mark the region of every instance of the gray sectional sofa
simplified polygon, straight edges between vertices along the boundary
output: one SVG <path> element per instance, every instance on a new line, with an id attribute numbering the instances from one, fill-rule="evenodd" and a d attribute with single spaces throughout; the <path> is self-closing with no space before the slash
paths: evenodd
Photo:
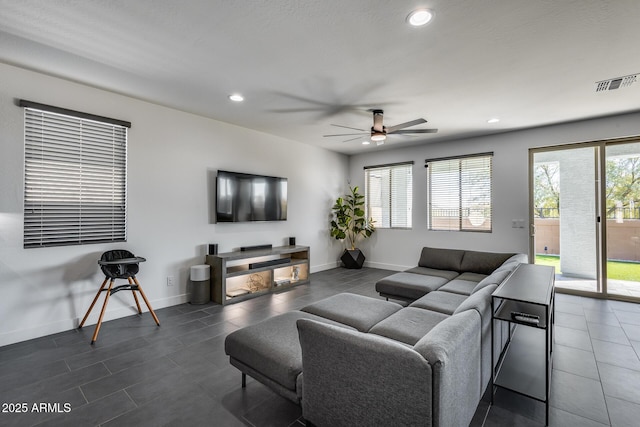
<path id="1" fill-rule="evenodd" d="M 419 258 L 418 266 L 389 276 L 376 283 L 376 291 L 384 297 L 412 302 L 433 291 L 440 291 L 468 296 L 480 282 L 488 276 L 502 271 L 504 277 L 520 263 L 527 263 L 527 256 L 523 254 L 485 252 L 424 247 Z M 499 283 L 505 278 L 501 276 Z M 485 281 L 485 285 L 489 282 Z"/>
<path id="2" fill-rule="evenodd" d="M 317 426 L 376 425 L 460 426 L 469 424 L 490 380 L 491 370 L 491 293 L 520 263 L 527 261 L 526 255 L 424 248 L 417 268 L 392 275 L 378 282 L 376 288 L 383 296 L 409 301 L 414 294 L 414 300 L 404 306 L 395 302 L 346 293 L 336 295 L 294 311 L 280 315 L 230 333 L 225 340 L 225 351 L 230 357 L 230 363 L 242 372 L 243 386 L 247 374 L 296 403 L 301 404 L 304 418 Z M 497 339 L 493 345 L 503 345 L 504 339 Z"/>

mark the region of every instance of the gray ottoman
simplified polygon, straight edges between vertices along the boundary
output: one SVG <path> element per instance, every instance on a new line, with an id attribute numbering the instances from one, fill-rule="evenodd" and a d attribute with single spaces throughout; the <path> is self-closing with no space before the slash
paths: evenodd
<path id="1" fill-rule="evenodd" d="M 309 313 L 350 326 L 362 332 L 368 332 L 374 325 L 403 308 L 399 304 L 374 298 L 348 293 L 341 293 L 305 307 L 299 310 Z"/>
<path id="2" fill-rule="evenodd" d="M 408 272 L 402 272 L 393 274 L 378 281 L 375 286 L 376 291 L 380 293 L 380 295 L 398 299 L 402 298 L 411 301 L 415 300 L 430 292 L 438 289 L 451 279 L 443 277 L 412 273 Z"/>
<path id="3" fill-rule="evenodd" d="M 261 322 L 230 333 L 225 340 L 225 353 L 230 356 L 230 363 L 242 372 L 242 379 L 244 387 L 246 374 L 266 385 L 284 397 L 289 399 L 298 404 L 301 396 L 297 386 L 298 377 L 302 371 L 302 358 L 296 323 L 298 319 L 310 319 L 351 329 L 346 326 L 312 314 L 299 311 L 294 311 L 273 317 Z"/>

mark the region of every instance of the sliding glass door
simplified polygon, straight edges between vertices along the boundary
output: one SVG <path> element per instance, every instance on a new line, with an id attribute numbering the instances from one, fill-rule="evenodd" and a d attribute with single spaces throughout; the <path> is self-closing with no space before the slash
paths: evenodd
<path id="1" fill-rule="evenodd" d="M 640 142 L 621 144 L 612 144 L 606 145 L 606 208 L 606 273 L 607 293 L 623 297 L 640 297 Z"/>
<path id="2" fill-rule="evenodd" d="M 597 147 L 587 146 L 578 148 L 558 149 L 533 152 L 532 165 L 533 217 L 534 231 L 532 238 L 535 257 L 535 263 L 556 266 L 556 287 L 588 292 L 599 292 L 601 288 L 598 278 L 599 240 L 597 206 Z"/>
<path id="3" fill-rule="evenodd" d="M 598 294 L 615 298 L 632 300 L 640 298 L 640 139 L 616 140 L 530 150 L 530 198 L 532 231 L 530 252 L 535 263 L 556 266 L 556 287 L 572 293 Z"/>

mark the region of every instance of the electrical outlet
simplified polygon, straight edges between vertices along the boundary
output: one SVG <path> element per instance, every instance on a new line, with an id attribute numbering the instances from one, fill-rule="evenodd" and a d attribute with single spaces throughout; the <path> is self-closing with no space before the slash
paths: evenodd
<path id="1" fill-rule="evenodd" d="M 174 286 L 175 282 L 175 277 L 173 276 L 167 276 L 167 286 Z"/>

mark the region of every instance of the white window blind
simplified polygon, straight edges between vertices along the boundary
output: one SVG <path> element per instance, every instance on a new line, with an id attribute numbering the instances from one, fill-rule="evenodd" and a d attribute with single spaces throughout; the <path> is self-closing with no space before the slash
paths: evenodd
<path id="1" fill-rule="evenodd" d="M 365 167 L 365 192 L 367 216 L 372 217 L 376 228 L 412 228 L 412 174 L 413 162 L 400 164 Z"/>
<path id="2" fill-rule="evenodd" d="M 441 159 L 426 160 L 427 174 L 427 195 L 428 229 L 433 230 L 462 231 L 475 231 L 492 232 L 492 163 L 493 152 L 469 156 Z"/>
<path id="3" fill-rule="evenodd" d="M 24 248 L 126 241 L 126 218 L 127 126 L 94 120 L 31 107 L 28 101 L 21 102 L 21 106 L 25 106 L 25 172 L 24 209 Z"/>

